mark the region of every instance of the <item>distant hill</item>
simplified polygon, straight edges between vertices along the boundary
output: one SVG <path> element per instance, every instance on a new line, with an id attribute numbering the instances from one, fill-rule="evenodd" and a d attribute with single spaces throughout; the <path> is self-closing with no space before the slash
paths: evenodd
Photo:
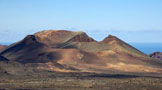
<path id="1" fill-rule="evenodd" d="M 11 62 L 14 62 L 25 65 L 29 65 L 30 63 L 30 67 L 31 69 L 33 64 L 33 68 L 39 70 L 49 71 L 54 72 L 79 72 L 79 73 L 83 72 L 104 73 L 112 73 L 116 72 L 121 73 L 162 73 L 162 61 L 153 59 L 143 53 L 135 48 L 116 37 L 111 35 L 110 35 L 103 40 L 104 41 L 99 42 L 90 37 L 84 32 L 75 32 L 64 30 L 49 30 L 45 31 L 39 32 L 33 35 L 29 35 L 27 36 L 22 40 L 11 45 L 2 52 L 1 51 L 0 55 L 7 59 Z"/>
<path id="2" fill-rule="evenodd" d="M 149 56 L 155 59 L 157 59 L 162 60 L 162 52 L 153 52 L 155 53 L 151 53 Z"/>

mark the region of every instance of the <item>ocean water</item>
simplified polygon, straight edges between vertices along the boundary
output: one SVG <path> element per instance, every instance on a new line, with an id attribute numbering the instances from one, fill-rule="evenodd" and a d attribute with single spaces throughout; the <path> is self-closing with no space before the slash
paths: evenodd
<path id="1" fill-rule="evenodd" d="M 141 51 L 146 54 L 149 54 L 155 52 L 159 51 L 157 52 L 162 52 L 162 43 L 128 43 L 131 45 Z M 2 45 L 9 45 L 13 43 L 11 43 L 5 42 L 7 43 L 0 43 Z"/>
<path id="2" fill-rule="evenodd" d="M 162 43 L 128 43 L 133 46 L 139 50 L 145 53 L 145 54 L 149 54 L 155 52 L 162 52 Z"/>

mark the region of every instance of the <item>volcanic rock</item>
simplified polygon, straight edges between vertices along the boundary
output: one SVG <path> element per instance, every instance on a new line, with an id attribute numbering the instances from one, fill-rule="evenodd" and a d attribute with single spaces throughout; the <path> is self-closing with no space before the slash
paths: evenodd
<path id="1" fill-rule="evenodd" d="M 162 52 L 153 52 L 155 53 L 151 53 L 149 56 L 155 59 L 157 59 L 162 60 Z"/>
<path id="2" fill-rule="evenodd" d="M 0 56 L 0 61 L 10 61 L 8 59 L 2 56 Z"/>
<path id="3" fill-rule="evenodd" d="M 0 45 L 0 52 L 4 50 L 4 49 L 8 47 L 7 45 Z"/>

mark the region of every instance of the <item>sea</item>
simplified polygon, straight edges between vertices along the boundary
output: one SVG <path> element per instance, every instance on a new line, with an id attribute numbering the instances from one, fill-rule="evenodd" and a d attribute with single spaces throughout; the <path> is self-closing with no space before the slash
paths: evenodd
<path id="1" fill-rule="evenodd" d="M 154 52 L 162 52 L 162 43 L 128 43 L 137 49 L 148 55 Z M 11 43 L 5 42 L 7 43 L 0 43 L 0 45 L 9 45 L 13 43 Z"/>
<path id="2" fill-rule="evenodd" d="M 162 52 L 162 43 L 128 43 L 133 46 L 139 50 L 146 54 L 150 54 L 154 52 Z"/>

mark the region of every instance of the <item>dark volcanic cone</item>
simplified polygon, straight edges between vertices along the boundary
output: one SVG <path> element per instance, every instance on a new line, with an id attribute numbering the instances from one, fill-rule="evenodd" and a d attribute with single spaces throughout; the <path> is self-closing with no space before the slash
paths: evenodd
<path id="1" fill-rule="evenodd" d="M 36 37 L 33 35 L 29 35 L 27 36 L 22 40 L 18 42 L 11 45 L 2 52 L 1 51 L 1 56 L 2 54 L 5 58 L 6 57 L 11 60 L 26 62 L 26 59 L 28 59 L 29 63 L 33 57 L 37 56 L 37 52 L 40 52 L 44 47 L 45 49 L 45 45 L 44 45 L 38 41 Z"/>
<path id="2" fill-rule="evenodd" d="M 110 35 L 107 37 L 102 41 L 101 42 L 101 43 L 106 44 L 110 46 L 111 46 L 112 49 L 118 52 L 122 52 L 132 55 L 140 56 L 144 57 L 142 56 L 147 57 L 149 57 L 143 53 L 135 48 L 128 44 L 116 37 L 111 35 Z"/>

